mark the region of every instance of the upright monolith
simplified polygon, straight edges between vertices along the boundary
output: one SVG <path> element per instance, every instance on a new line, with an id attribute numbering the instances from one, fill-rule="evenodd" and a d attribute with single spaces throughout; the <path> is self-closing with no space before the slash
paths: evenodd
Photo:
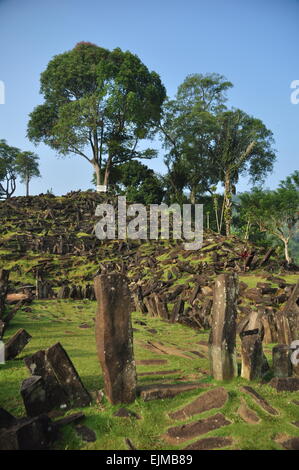
<path id="1" fill-rule="evenodd" d="M 272 351 L 273 367 L 273 373 L 274 377 L 288 377 L 292 376 L 292 365 L 290 355 L 290 347 L 284 344 L 280 344 L 273 347 Z"/>
<path id="2" fill-rule="evenodd" d="M 282 310 L 278 312 L 277 316 L 278 336 L 278 340 L 280 343 L 290 345 L 292 341 L 298 339 L 299 325 L 299 280 L 293 289 L 290 297 Z"/>
<path id="3" fill-rule="evenodd" d="M 242 361 L 241 376 L 248 380 L 252 380 L 260 378 L 262 375 L 265 362 L 265 357 L 263 351 L 262 343 L 264 334 L 264 329 L 261 321 L 259 312 L 252 311 L 245 319 L 239 327 L 239 333 L 241 341 L 241 349 Z"/>
<path id="4" fill-rule="evenodd" d="M 127 278 L 122 274 L 116 273 L 98 275 L 95 279 L 95 290 L 98 306 L 96 317 L 96 341 L 99 360 L 103 371 L 105 392 L 108 398 L 111 403 L 129 403 L 135 400 L 136 394 L 136 369 L 133 352 L 133 336 L 131 322 L 131 298 Z"/>
<path id="5" fill-rule="evenodd" d="M 213 377 L 217 380 L 229 380 L 238 375 L 237 374 L 236 347 L 236 305 L 238 293 L 238 277 L 234 274 L 221 274 L 216 278 L 214 290 L 212 313 L 212 326 L 209 341 L 209 350 L 211 366 L 211 370 Z"/>

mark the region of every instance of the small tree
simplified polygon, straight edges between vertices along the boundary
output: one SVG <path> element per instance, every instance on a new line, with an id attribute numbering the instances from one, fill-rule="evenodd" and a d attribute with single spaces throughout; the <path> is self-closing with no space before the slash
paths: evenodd
<path id="1" fill-rule="evenodd" d="M 17 154 L 15 165 L 17 174 L 21 177 L 21 182 L 25 184 L 26 190 L 26 196 L 29 196 L 29 184 L 32 178 L 41 176 L 39 169 L 39 157 L 34 153 L 29 151 L 25 151 Z"/>
<path id="2" fill-rule="evenodd" d="M 16 189 L 17 170 L 16 167 L 16 159 L 20 152 L 19 148 L 9 146 L 5 140 L 0 140 L 0 198 L 4 198 L 8 199 L 12 196 Z"/>
<path id="3" fill-rule="evenodd" d="M 241 207 L 241 212 L 245 213 L 251 224 L 256 224 L 261 232 L 265 232 L 273 236 L 283 243 L 284 249 L 284 255 L 288 264 L 293 261 L 289 253 L 289 241 L 298 233 L 299 215 L 299 192 L 295 185 L 285 185 L 283 181 L 281 185 L 276 191 L 264 191 L 256 188 L 250 193 L 245 193 L 240 195 Z"/>
<path id="4" fill-rule="evenodd" d="M 221 113 L 217 118 L 218 124 L 218 130 L 215 137 L 214 155 L 213 162 L 219 173 L 219 178 L 222 182 L 224 186 L 224 205 L 223 209 L 226 231 L 226 235 L 229 236 L 231 232 L 232 214 L 232 197 L 235 185 L 241 175 L 249 174 L 252 183 L 261 183 L 264 179 L 266 174 L 272 170 L 276 156 L 273 147 L 274 140 L 272 132 L 266 128 L 262 121 L 248 115 L 244 112 L 238 109 Z"/>

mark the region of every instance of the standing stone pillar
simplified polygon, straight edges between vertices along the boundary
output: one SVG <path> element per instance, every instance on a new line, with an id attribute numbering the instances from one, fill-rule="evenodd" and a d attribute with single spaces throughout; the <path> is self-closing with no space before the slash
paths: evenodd
<path id="1" fill-rule="evenodd" d="M 283 344 L 287 344 L 290 345 L 292 341 L 297 340 L 299 331 L 299 280 L 293 289 L 290 297 L 282 310 L 278 312 L 277 317 L 278 341 Z"/>
<path id="2" fill-rule="evenodd" d="M 262 344 L 264 333 L 264 329 L 258 312 L 251 312 L 245 320 L 242 325 L 239 332 L 241 340 L 241 349 L 242 361 L 241 376 L 248 380 L 252 380 L 261 378 L 265 362 L 265 357 L 263 351 Z"/>
<path id="3" fill-rule="evenodd" d="M 209 341 L 209 351 L 211 366 L 211 370 L 213 377 L 217 380 L 229 380 L 237 376 L 236 345 L 236 305 L 238 293 L 238 279 L 236 274 L 221 274 L 216 278 L 214 290 L 212 313 L 212 326 Z"/>
<path id="4" fill-rule="evenodd" d="M 288 345 L 280 344 L 272 348 L 273 370 L 274 377 L 288 377 L 292 376 L 292 364 L 290 358 L 290 348 Z"/>
<path id="5" fill-rule="evenodd" d="M 103 371 L 105 388 L 105 392 L 110 402 L 114 404 L 119 403 L 129 403 L 134 401 L 136 396 L 136 369 L 133 352 L 133 338 L 130 313 L 131 313 L 131 298 L 127 278 L 122 274 L 116 273 L 98 275 L 95 279 L 95 292 L 98 303 L 98 307 L 96 317 L 96 341 L 99 360 Z"/>

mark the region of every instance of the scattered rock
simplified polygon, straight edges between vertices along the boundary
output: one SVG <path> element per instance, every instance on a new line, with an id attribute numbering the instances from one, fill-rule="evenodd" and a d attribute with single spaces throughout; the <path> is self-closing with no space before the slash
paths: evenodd
<path id="1" fill-rule="evenodd" d="M 84 425 L 76 425 L 75 428 L 77 435 L 85 442 L 95 442 L 97 438 L 96 435 L 96 434 L 93 430 L 88 427 Z"/>
<path id="2" fill-rule="evenodd" d="M 219 387 L 212 390 L 205 392 L 192 402 L 187 405 L 183 408 L 175 412 L 170 413 L 169 416 L 173 419 L 178 420 L 182 420 L 200 413 L 216 408 L 220 408 L 224 406 L 228 399 L 228 393 L 223 387 Z"/>
<path id="3" fill-rule="evenodd" d="M 129 450 L 137 450 L 133 443 L 132 442 L 129 438 L 125 438 L 125 443 L 127 446 Z"/>
<path id="4" fill-rule="evenodd" d="M 136 374 L 139 376 L 137 377 L 148 376 L 160 376 L 171 375 L 175 374 L 182 373 L 182 371 L 178 369 L 174 369 L 172 370 L 152 371 L 140 373 Z"/>
<path id="5" fill-rule="evenodd" d="M 90 325 L 86 323 L 83 323 L 79 325 L 78 328 L 84 329 L 91 328 L 91 325 Z"/>
<path id="6" fill-rule="evenodd" d="M 21 395 L 23 400 L 24 406 L 26 410 L 27 416 L 32 417 L 45 413 L 51 410 L 51 403 L 47 394 L 46 385 L 42 377 L 34 375 L 22 381 L 21 390 Z"/>
<path id="7" fill-rule="evenodd" d="M 274 377 L 268 384 L 277 390 L 277 392 L 284 392 L 282 391 L 288 392 L 292 392 L 299 391 L 299 378 L 297 377 Z"/>
<path id="8" fill-rule="evenodd" d="M 258 392 L 251 387 L 249 386 L 243 386 L 242 389 L 245 393 L 249 394 L 262 408 L 270 414 L 275 416 L 279 414 L 277 410 L 272 407 Z"/>
<path id="9" fill-rule="evenodd" d="M 197 441 L 191 444 L 184 448 L 184 450 L 210 450 L 218 448 L 223 448 L 229 446 L 233 444 L 233 440 L 231 438 L 223 437 L 208 437 L 210 438 L 205 438 Z"/>
<path id="10" fill-rule="evenodd" d="M 81 412 L 77 412 L 79 413 L 74 413 L 72 414 L 57 420 L 54 422 L 55 426 L 61 427 L 67 425 L 80 421 L 85 418 L 85 415 Z"/>
<path id="11" fill-rule="evenodd" d="M 113 413 L 113 416 L 124 418 L 130 418 L 141 419 L 141 417 L 139 415 L 132 411 L 127 409 L 123 407 Z"/>
<path id="12" fill-rule="evenodd" d="M 168 430 L 165 437 L 167 441 L 173 444 L 180 444 L 180 443 L 219 428 L 231 424 L 231 422 L 224 417 L 222 413 L 218 413 L 210 417 L 196 421 L 191 423 L 170 428 Z"/>
<path id="13" fill-rule="evenodd" d="M 5 358 L 7 361 L 16 358 L 29 342 L 32 338 L 30 334 L 25 331 L 27 330 L 23 329 L 19 329 L 7 342 L 5 345 Z"/>
<path id="14" fill-rule="evenodd" d="M 158 365 L 167 364 L 168 362 L 167 360 L 163 359 L 146 359 L 144 360 L 137 360 L 136 363 L 138 365 Z"/>
<path id="15" fill-rule="evenodd" d="M 2 408 L 0 408 L 0 429 L 4 428 L 8 428 L 16 424 L 17 420 L 16 418 L 4 409 Z"/>
<path id="16" fill-rule="evenodd" d="M 13 426 L 0 432 L 0 450 L 44 450 L 48 449 L 50 445 L 57 437 L 57 430 L 55 426 L 45 414 L 37 417 L 20 420 Z"/>
<path id="17" fill-rule="evenodd" d="M 200 388 L 200 383 L 187 384 L 181 383 L 183 384 L 165 384 L 144 386 L 139 388 L 141 398 L 145 401 L 148 401 L 158 399 L 171 398 L 181 393 L 199 388 Z"/>
<path id="18" fill-rule="evenodd" d="M 281 444 L 285 449 L 290 450 L 299 450 L 299 437 L 296 437 L 289 439 L 281 443 Z"/>
<path id="19" fill-rule="evenodd" d="M 25 358 L 24 362 L 32 375 L 37 375 L 42 377 L 46 385 L 47 394 L 51 408 L 67 404 L 71 406 L 87 406 L 91 401 L 90 395 L 84 386 L 73 364 L 68 355 L 60 343 L 57 343 L 46 350 L 41 350 L 30 356 Z"/>
<path id="20" fill-rule="evenodd" d="M 256 413 L 244 403 L 242 404 L 241 404 L 238 410 L 238 413 L 243 420 L 248 423 L 252 424 L 256 424 L 260 422 L 260 419 Z"/>

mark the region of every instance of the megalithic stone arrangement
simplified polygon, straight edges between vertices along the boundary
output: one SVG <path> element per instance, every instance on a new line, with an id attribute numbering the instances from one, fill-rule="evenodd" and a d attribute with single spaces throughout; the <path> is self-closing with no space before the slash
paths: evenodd
<path id="1" fill-rule="evenodd" d="M 216 279 L 214 289 L 212 315 L 212 326 L 209 341 L 209 350 L 211 369 L 211 373 L 216 380 L 230 380 L 237 376 L 236 345 L 236 306 L 238 294 L 238 279 L 236 274 L 220 274 Z"/>
<path id="2" fill-rule="evenodd" d="M 131 297 L 128 285 L 128 279 L 122 274 L 116 273 L 98 275 L 95 279 L 95 290 L 98 307 L 96 317 L 96 341 L 99 360 L 103 371 L 105 392 L 108 399 L 112 404 L 121 403 L 129 403 L 134 401 L 136 396 L 136 368 L 133 351 L 133 337 L 131 321 Z"/>

